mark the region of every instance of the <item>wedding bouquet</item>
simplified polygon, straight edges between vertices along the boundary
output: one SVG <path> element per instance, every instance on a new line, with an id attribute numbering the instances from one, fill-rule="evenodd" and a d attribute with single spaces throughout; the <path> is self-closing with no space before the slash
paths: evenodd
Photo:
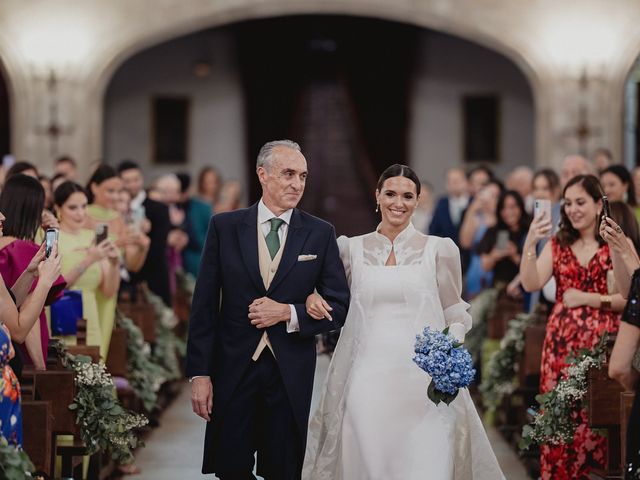
<path id="1" fill-rule="evenodd" d="M 426 327 L 421 335 L 416 335 L 415 352 L 414 362 L 432 378 L 427 391 L 428 396 L 437 406 L 441 401 L 448 405 L 455 399 L 460 388 L 468 387 L 475 377 L 472 358 L 468 351 L 448 333 L 449 329 L 445 328 L 442 332 Z"/>

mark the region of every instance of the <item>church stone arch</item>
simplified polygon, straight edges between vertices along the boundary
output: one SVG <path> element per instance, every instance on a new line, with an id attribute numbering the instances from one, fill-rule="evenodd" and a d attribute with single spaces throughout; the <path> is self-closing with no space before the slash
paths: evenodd
<path id="1" fill-rule="evenodd" d="M 341 15 L 374 18 L 408 24 L 448 34 L 472 42 L 501 54 L 513 62 L 522 72 L 530 84 L 535 104 L 539 85 L 539 79 L 533 66 L 512 46 L 499 35 L 499 29 L 489 29 L 485 32 L 479 29 L 476 22 L 463 15 L 439 12 L 436 7 L 423 6 L 418 9 L 408 9 L 404 6 L 388 2 L 380 4 L 350 0 L 339 2 L 319 2 L 292 3 L 285 0 L 272 0 L 266 5 L 258 0 L 243 0 L 232 6 L 214 4 L 198 14 L 183 20 L 152 27 L 146 30 L 140 25 L 135 35 L 112 52 L 110 57 L 94 75 L 93 80 L 95 90 L 102 98 L 111 79 L 117 70 L 128 58 L 150 47 L 197 31 L 242 21 L 280 16 L 324 14 L 322 15 Z"/>

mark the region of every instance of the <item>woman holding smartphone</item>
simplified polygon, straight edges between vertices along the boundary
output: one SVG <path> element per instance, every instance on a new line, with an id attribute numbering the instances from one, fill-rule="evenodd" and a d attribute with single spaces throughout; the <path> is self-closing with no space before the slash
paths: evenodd
<path id="1" fill-rule="evenodd" d="M 41 226 L 42 213 L 44 206 L 44 191 L 38 180 L 29 176 L 19 174 L 12 177 L 6 182 L 0 196 L 0 210 L 6 217 L 2 223 L 2 238 L 0 238 L 0 272 L 6 285 L 10 285 L 22 318 L 35 327 L 27 329 L 26 338 L 9 324 L 14 340 L 24 340 L 24 345 L 20 345 L 21 356 L 25 364 L 32 364 L 38 369 L 45 369 L 49 338 L 46 318 L 43 306 L 52 304 L 61 294 L 65 285 L 65 279 L 59 276 L 59 259 L 57 253 L 48 258 L 53 262 L 58 260 L 58 269 L 53 271 L 39 279 L 39 266 L 45 258 L 45 244 L 39 245 L 33 242 Z"/>
<path id="2" fill-rule="evenodd" d="M 62 270 L 69 288 L 82 290 L 83 317 L 87 320 L 87 345 L 95 345 L 100 347 L 101 358 L 106 359 L 108 345 L 103 340 L 103 329 L 110 327 L 105 320 L 100 317 L 96 296 L 98 291 L 106 298 L 114 298 L 119 288 L 119 251 L 113 242 L 107 238 L 97 242 L 94 231 L 83 227 L 86 221 L 88 200 L 84 188 L 72 181 L 65 181 L 54 191 L 54 204 L 60 224 L 60 251 L 63 256 Z M 70 344 L 76 344 L 76 336 L 64 336 L 64 342 Z"/>
<path id="3" fill-rule="evenodd" d="M 137 272 L 142 268 L 149 248 L 149 238 L 141 232 L 128 228 L 123 218 L 115 208 L 119 199 L 119 192 L 123 189 L 122 182 L 114 168 L 108 165 L 101 165 L 96 168 L 87 185 L 86 192 L 89 203 L 84 227 L 96 231 L 97 226 L 106 225 L 109 237 L 121 251 L 124 265 L 129 272 Z M 96 294 L 102 331 L 102 344 L 101 351 L 108 352 L 109 345 L 115 319 L 115 313 L 117 298 L 104 296 L 101 291 L 97 289 Z"/>
<path id="4" fill-rule="evenodd" d="M 496 225 L 488 229 L 478 246 L 477 250 L 481 255 L 481 263 L 484 271 L 493 271 L 493 285 L 502 285 L 506 287 L 507 294 L 515 298 L 521 298 L 520 282 L 518 276 L 518 268 L 522 252 L 522 245 L 531 219 L 526 212 L 524 202 L 520 194 L 514 191 L 506 191 L 499 196 L 496 212 L 498 220 Z"/>
<path id="5" fill-rule="evenodd" d="M 601 188 L 597 178 L 591 175 L 580 175 L 571 179 L 565 187 L 563 194 L 564 202 L 559 230 L 546 244 L 538 257 L 536 250 L 537 243 L 551 235 L 552 225 L 546 214 L 538 215 L 532 222 L 524 246 L 523 256 L 520 267 L 520 276 L 524 289 L 529 292 L 540 290 L 551 277 L 555 277 L 557 285 L 556 302 L 548 319 L 541 363 L 541 393 L 549 392 L 566 372 L 566 359 L 569 354 L 584 348 L 592 348 L 598 343 L 605 332 L 615 333 L 618 329 L 621 311 L 626 303 L 620 294 L 609 295 L 607 273 L 613 268 L 609 247 L 598 233 L 603 206 Z M 588 479 L 592 464 L 602 463 L 606 457 L 606 439 L 588 428 L 586 409 L 573 411 L 572 418 L 577 427 L 573 442 L 558 446 L 542 445 L 541 450 L 541 479 L 565 480 Z"/>

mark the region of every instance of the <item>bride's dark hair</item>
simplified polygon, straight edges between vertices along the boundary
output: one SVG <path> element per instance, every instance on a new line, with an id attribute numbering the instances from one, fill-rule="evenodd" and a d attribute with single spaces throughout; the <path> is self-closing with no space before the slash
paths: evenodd
<path id="1" fill-rule="evenodd" d="M 390 178 L 400 176 L 407 178 L 414 182 L 416 186 L 416 192 L 419 196 L 421 189 L 421 184 L 419 179 L 415 172 L 408 166 L 400 164 L 394 164 L 384 170 L 379 179 L 376 187 L 378 191 L 380 191 L 385 181 Z"/>

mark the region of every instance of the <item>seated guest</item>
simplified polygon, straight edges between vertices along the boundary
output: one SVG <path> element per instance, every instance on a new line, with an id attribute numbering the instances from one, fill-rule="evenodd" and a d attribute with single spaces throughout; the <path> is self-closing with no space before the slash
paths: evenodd
<path id="1" fill-rule="evenodd" d="M 57 188 L 54 195 L 56 210 L 60 223 L 59 250 L 62 255 L 62 272 L 67 282 L 68 287 L 82 291 L 83 317 L 87 320 L 86 344 L 100 346 L 100 356 L 105 360 L 108 352 L 108 345 L 103 339 L 108 329 L 112 328 L 111 318 L 101 319 L 96 296 L 98 291 L 107 299 L 114 298 L 118 290 L 120 280 L 119 267 L 119 252 L 112 240 L 106 239 L 97 244 L 95 231 L 84 228 L 86 221 L 88 200 L 84 189 L 79 185 L 67 180 Z M 64 342 L 70 344 L 76 344 L 76 337 L 64 336 Z"/>
<path id="2" fill-rule="evenodd" d="M 465 285 L 465 297 L 471 298 L 479 294 L 481 290 L 492 283 L 492 271 L 486 271 L 482 268 L 480 255 L 477 251 L 477 247 L 488 229 L 496 225 L 497 221 L 496 211 L 498 199 L 503 189 L 502 185 L 496 180 L 491 180 L 488 184 L 481 188 L 465 212 L 463 221 L 460 230 L 460 247 L 471 251 L 469 266 L 466 274 Z"/>
<path id="3" fill-rule="evenodd" d="M 122 250 L 125 266 L 128 271 L 135 272 L 139 271 L 144 263 L 149 246 L 148 237 L 141 232 L 135 232 L 126 225 L 124 219 L 115 209 L 122 186 L 122 181 L 114 168 L 108 165 L 99 165 L 94 172 L 88 182 L 86 192 L 89 203 L 84 227 L 95 231 L 98 225 L 106 225 L 108 229 L 108 237 Z M 105 296 L 99 288 L 96 292 L 103 344 L 101 350 L 107 353 L 113 328 L 117 300 L 116 296 Z"/>
<path id="4" fill-rule="evenodd" d="M 185 213 L 185 220 L 184 225 L 185 231 L 188 237 L 188 242 L 186 246 L 182 251 L 183 268 L 197 278 L 202 252 L 206 238 L 210 219 L 212 214 L 212 210 L 210 204 L 204 202 L 199 199 L 189 195 L 189 189 L 191 180 L 188 174 L 183 173 L 177 175 L 181 186 L 181 203 Z"/>
<path id="5" fill-rule="evenodd" d="M 498 201 L 496 210 L 497 222 L 495 226 L 489 228 L 478 245 L 477 250 L 481 257 L 482 268 L 486 271 L 493 271 L 493 285 L 505 285 L 507 293 L 514 298 L 520 298 L 522 294 L 520 289 L 519 268 L 522 252 L 522 248 L 529 226 L 530 218 L 526 212 L 523 199 L 516 191 L 508 190 L 501 194 Z"/>
<path id="6" fill-rule="evenodd" d="M 20 174 L 26 175 L 37 179 L 39 176 L 37 168 L 32 164 L 28 162 L 24 161 L 19 161 L 10 167 L 6 174 L 5 179 L 5 184 L 12 176 Z"/>
<path id="7" fill-rule="evenodd" d="M 200 172 L 198 178 L 198 195 L 201 200 L 209 204 L 212 210 L 216 207 L 220 191 L 221 180 L 219 172 L 214 167 L 204 167 Z"/>
<path id="8" fill-rule="evenodd" d="M 0 274 L 7 285 L 11 286 L 21 313 L 33 312 L 39 319 L 26 337 L 25 344 L 21 349 L 25 363 L 34 365 L 39 369 L 44 369 L 47 354 L 49 335 L 43 305 L 50 304 L 60 296 L 65 285 L 64 279 L 58 275 L 53 279 L 48 276 L 37 281 L 35 277 L 44 254 L 44 249 L 33 241 L 41 223 L 41 217 L 44 204 L 44 191 L 37 179 L 19 174 L 12 177 L 7 181 L 0 195 L 0 210 L 6 217 L 3 222 L 3 235 L 0 239 Z"/>
<path id="9" fill-rule="evenodd" d="M 22 446 L 22 416 L 20 402 L 21 395 L 19 382 L 17 377 L 8 362 L 16 355 L 11 342 L 11 337 L 8 329 L 4 324 L 0 329 L 0 368 L 2 371 L 3 386 L 0 396 L 0 434 L 6 439 L 9 444 L 19 448 Z M 3 297 L 1 301 L 2 317 L 4 317 L 7 309 L 14 310 L 17 317 L 17 312 L 14 304 L 11 298 L 7 294 L 8 299 Z"/>
<path id="10" fill-rule="evenodd" d="M 469 199 L 468 183 L 464 170 L 460 168 L 452 168 L 447 172 L 446 183 L 447 195 L 440 198 L 437 202 L 429 229 L 429 234 L 444 237 L 449 237 L 457 244 L 459 244 L 459 238 L 458 233 L 464 210 L 468 207 Z"/>
<path id="11" fill-rule="evenodd" d="M 636 201 L 636 197 L 635 186 L 630 172 L 622 165 L 613 165 L 601 171 L 600 179 L 605 195 L 607 195 L 609 201 L 619 201 L 627 203 L 633 210 L 636 217 L 640 222 L 640 208 Z"/>
<path id="12" fill-rule="evenodd" d="M 54 170 L 54 174 L 63 176 L 67 180 L 75 180 L 77 177 L 77 165 L 75 161 L 72 157 L 66 155 L 56 159 L 55 164 Z"/>
<path id="13" fill-rule="evenodd" d="M 166 260 L 167 241 L 171 226 L 168 207 L 160 202 L 150 199 L 144 189 L 144 178 L 140 167 L 133 161 L 125 160 L 117 167 L 125 189 L 129 192 L 132 198 L 131 203 L 132 211 L 141 211 L 151 224 L 148 232 L 150 243 L 148 254 L 141 270 L 131 274 L 131 285 L 135 286 L 142 282 L 146 282 L 150 290 L 161 298 L 167 306 L 171 306 L 171 298 L 168 268 Z"/>
<path id="14" fill-rule="evenodd" d="M 166 174 L 161 176 L 154 182 L 150 196 L 156 200 L 161 202 L 168 206 L 169 210 L 169 215 L 172 229 L 169 233 L 167 241 L 168 248 L 166 254 L 166 261 L 168 264 L 170 290 L 173 296 L 176 290 L 176 272 L 179 267 L 182 267 L 182 262 L 181 253 L 189 242 L 189 238 L 185 230 L 186 215 L 180 204 L 181 190 L 180 182 L 175 174 Z"/>

